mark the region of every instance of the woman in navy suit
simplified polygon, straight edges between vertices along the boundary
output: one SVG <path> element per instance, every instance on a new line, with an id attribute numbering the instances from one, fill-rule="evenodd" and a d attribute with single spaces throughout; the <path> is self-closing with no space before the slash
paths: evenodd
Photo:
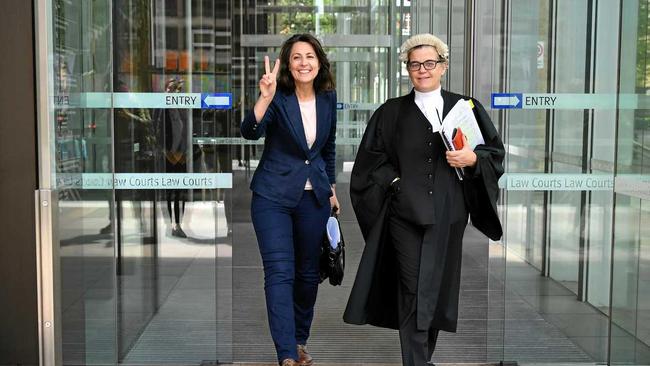
<path id="1" fill-rule="evenodd" d="M 319 281 L 319 262 L 320 248 L 328 218 L 332 209 L 339 210 L 335 187 L 336 95 L 329 62 L 318 40 L 308 33 L 291 36 L 283 45 L 279 57 L 271 71 L 269 58 L 265 57 L 265 73 L 259 82 L 260 94 L 254 108 L 244 119 L 240 127 L 243 138 L 255 140 L 265 136 L 265 148 L 251 184 L 253 195 L 251 208 L 252 218 L 264 267 L 266 304 L 270 330 L 275 345 L 279 363 L 284 366 L 297 365 L 311 365 L 313 361 L 306 348 L 311 326 Z"/>

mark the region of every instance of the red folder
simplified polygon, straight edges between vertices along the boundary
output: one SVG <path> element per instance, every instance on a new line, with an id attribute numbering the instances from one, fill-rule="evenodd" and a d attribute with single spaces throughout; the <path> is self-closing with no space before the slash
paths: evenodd
<path id="1" fill-rule="evenodd" d="M 459 126 L 458 128 L 454 128 L 453 132 L 452 133 L 452 142 L 454 146 L 455 149 L 458 150 L 462 149 L 464 145 L 464 136 Z"/>

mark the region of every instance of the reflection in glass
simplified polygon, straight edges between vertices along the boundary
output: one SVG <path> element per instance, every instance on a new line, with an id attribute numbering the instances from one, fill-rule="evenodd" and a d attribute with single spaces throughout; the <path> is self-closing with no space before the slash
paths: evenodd
<path id="1" fill-rule="evenodd" d="M 609 284 L 613 204 L 613 191 L 563 191 L 548 189 L 539 191 L 506 191 L 504 199 L 506 228 L 505 297 L 505 359 L 547 362 L 603 362 L 607 361 Z M 616 22 L 601 22 L 601 14 L 616 14 L 618 5 L 614 2 L 592 4 L 586 1 L 562 2 L 531 2 L 510 3 L 512 15 L 506 40 L 505 60 L 500 62 L 507 68 L 507 90 L 529 93 L 617 93 L 616 79 L 611 72 L 612 65 L 606 51 L 617 47 Z M 556 109 L 543 110 L 525 109 L 504 112 L 506 143 L 509 147 L 507 172 L 549 174 L 605 174 L 613 177 L 613 127 L 614 111 L 595 111 Z M 517 346 L 522 342 L 515 335 L 525 330 L 538 343 L 547 348 L 544 355 Z"/>
<path id="2" fill-rule="evenodd" d="M 120 301 L 118 309 L 119 329 L 118 337 L 120 363 L 198 363 L 203 360 L 224 361 L 231 359 L 228 337 L 229 301 L 217 298 L 217 274 L 229 272 L 229 235 L 225 217 L 229 209 L 228 193 L 216 190 L 195 190 L 176 188 L 161 190 L 116 190 L 118 233 L 118 274 Z M 148 0 L 114 0 L 115 54 L 114 87 L 121 92 L 199 93 L 228 91 L 230 70 L 230 17 L 218 11 L 230 6 L 228 1 Z M 229 133 L 228 113 L 176 108 L 132 108 L 116 111 L 115 128 L 116 152 L 116 173 L 163 173 L 172 175 L 211 172 L 229 172 L 231 168 L 229 148 L 195 143 L 196 137 L 217 137 L 219 133 Z M 226 290 L 219 295 L 226 299 L 230 296 Z"/>
<path id="3" fill-rule="evenodd" d="M 61 284 L 63 363 L 77 365 L 114 363 L 116 350 L 114 343 L 116 332 L 115 308 L 116 304 L 114 250 L 114 239 L 111 222 L 113 194 L 111 190 L 88 190 L 67 180 L 59 180 L 58 189 L 59 201 L 58 224 Z M 69 105 L 70 96 L 77 93 L 110 91 L 110 9 L 108 2 L 62 1 L 51 1 L 53 47 L 50 51 L 53 61 L 54 101 L 54 148 L 56 159 L 56 176 L 80 177 L 85 173 L 112 172 L 111 111 L 106 109 L 88 109 Z M 96 29 L 92 33 L 86 29 Z"/>
<path id="4" fill-rule="evenodd" d="M 618 177 L 631 180 L 637 185 L 638 197 L 618 193 L 615 197 L 614 224 L 614 248 L 612 254 L 613 263 L 611 304 L 612 336 L 610 343 L 612 363 L 637 364 L 650 364 L 650 229 L 648 225 L 650 221 L 650 206 L 647 194 L 650 188 L 643 178 L 650 174 L 650 134 L 648 109 L 638 109 L 620 112 L 617 127 L 617 148 L 616 171 Z M 650 74 L 650 66 L 647 62 L 648 42 L 646 35 L 650 27 L 648 16 L 650 10 L 647 2 L 641 1 L 623 2 L 622 8 L 623 34 L 621 49 L 622 60 L 629 66 L 622 74 L 619 84 L 622 93 L 646 94 L 650 85 L 648 78 Z"/>
<path id="5" fill-rule="evenodd" d="M 186 0 L 51 0 L 53 46 L 51 52 L 54 93 L 54 138 L 52 142 L 59 185 L 58 235 L 60 239 L 63 360 L 65 364 L 82 365 L 126 363 L 198 363 L 204 360 L 232 360 L 230 333 L 230 227 L 226 216 L 230 215 L 230 193 L 223 190 L 202 190 L 92 189 L 73 183 L 88 173 L 181 173 L 230 172 L 232 168 L 230 147 L 194 144 L 194 138 L 225 136 L 232 133 L 229 111 L 129 108 L 104 109 L 88 104 L 77 105 L 69 102 L 79 93 L 165 92 L 165 83 L 172 78 L 184 86 L 170 92 L 227 92 L 230 84 L 230 16 L 216 10 L 230 7 L 229 1 L 215 0 L 192 1 Z M 168 344 L 155 341 L 160 334 L 167 334 Z"/>

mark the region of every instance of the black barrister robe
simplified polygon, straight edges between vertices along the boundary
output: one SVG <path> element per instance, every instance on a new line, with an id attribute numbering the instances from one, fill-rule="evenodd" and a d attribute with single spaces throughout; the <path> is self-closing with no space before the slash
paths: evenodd
<path id="1" fill-rule="evenodd" d="M 408 95 L 388 100 L 373 115 L 366 128 L 352 171 L 350 190 L 352 202 L 366 244 L 344 316 L 344 322 L 398 329 L 398 273 L 396 259 L 388 231 L 387 214 L 397 213 L 401 218 L 423 227 L 425 234 L 422 244 L 417 295 L 417 326 L 420 331 L 434 328 L 452 332 L 456 331 L 462 250 L 462 238 L 469 214 L 472 224 L 492 240 L 500 240 L 502 229 L 497 213 L 498 179 L 503 173 L 504 148 L 495 128 L 481 104 L 473 98 L 475 115 L 486 143 L 476 147 L 477 163 L 474 168 L 465 168 L 465 179 L 461 182 L 446 161 L 443 151 L 433 150 L 441 136 L 437 133 L 432 133 L 430 124 L 415 103 L 413 91 Z M 460 98 L 470 98 L 442 90 L 444 104 L 443 119 Z M 395 194 L 391 193 L 390 184 L 399 175 L 400 191 Z"/>

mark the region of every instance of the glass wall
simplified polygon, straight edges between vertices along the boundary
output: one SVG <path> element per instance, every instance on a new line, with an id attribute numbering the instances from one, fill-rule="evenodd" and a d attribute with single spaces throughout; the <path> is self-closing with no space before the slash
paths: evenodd
<path id="1" fill-rule="evenodd" d="M 650 344 L 647 339 L 647 302 L 643 290 L 649 276 L 644 261 L 647 233 L 642 223 L 647 217 L 648 184 L 643 157 L 647 157 L 645 85 L 647 3 L 635 1 L 506 1 L 501 8 L 494 2 L 476 2 L 473 92 L 487 99 L 493 93 L 515 93 L 518 102 L 505 108 L 493 99 L 490 112 L 503 137 L 507 148 L 506 175 L 502 180 L 501 210 L 505 233 L 491 261 L 495 289 L 503 289 L 503 311 L 495 303 L 494 316 L 503 318 L 503 359 L 527 363 L 547 362 L 649 364 Z"/>
<path id="2" fill-rule="evenodd" d="M 50 3 L 52 35 L 49 53 L 51 58 L 50 73 L 53 88 L 49 113 L 54 135 L 50 137 L 50 148 L 54 153 L 54 177 L 58 193 L 57 231 L 60 263 L 60 293 L 63 360 L 64 364 L 89 364 L 114 363 L 118 347 L 114 341 L 119 331 L 116 310 L 118 302 L 115 254 L 117 242 L 114 231 L 101 229 L 111 226 L 113 209 L 114 193 L 110 186 L 91 189 L 81 183 L 83 175 L 109 173 L 113 171 L 113 111 L 109 108 L 86 108 L 80 105 L 78 95 L 90 93 L 109 93 L 112 89 L 111 2 L 70 2 L 58 1 Z"/>
<path id="3" fill-rule="evenodd" d="M 647 37 L 649 28 L 648 17 L 649 1 L 625 1 L 621 3 L 620 14 L 622 24 L 619 58 L 626 67 L 621 69 L 619 83 L 620 93 L 619 102 L 623 104 L 625 96 L 638 95 L 638 108 L 619 112 L 616 133 L 616 179 L 613 216 L 614 226 L 612 260 L 611 310 L 612 326 L 610 355 L 611 363 L 650 364 L 650 233 L 648 226 L 650 218 L 650 125 L 647 100 L 649 81 L 648 49 L 649 41 Z"/>
<path id="4" fill-rule="evenodd" d="M 230 105 L 214 106 L 202 93 L 229 92 L 231 76 L 231 23 L 230 2 L 215 0 L 96 0 L 90 1 L 46 0 L 45 7 L 52 37 L 46 45 L 50 61 L 48 75 L 53 88 L 48 91 L 50 120 L 53 125 L 49 143 L 54 155 L 54 188 L 59 200 L 54 244 L 60 259 L 60 284 L 57 300 L 61 302 L 62 358 L 64 364 L 79 365 L 127 363 L 132 364 L 197 364 L 203 361 L 232 360 L 231 321 L 232 298 L 230 214 L 231 156 L 229 148 L 203 142 L 230 133 Z"/>

